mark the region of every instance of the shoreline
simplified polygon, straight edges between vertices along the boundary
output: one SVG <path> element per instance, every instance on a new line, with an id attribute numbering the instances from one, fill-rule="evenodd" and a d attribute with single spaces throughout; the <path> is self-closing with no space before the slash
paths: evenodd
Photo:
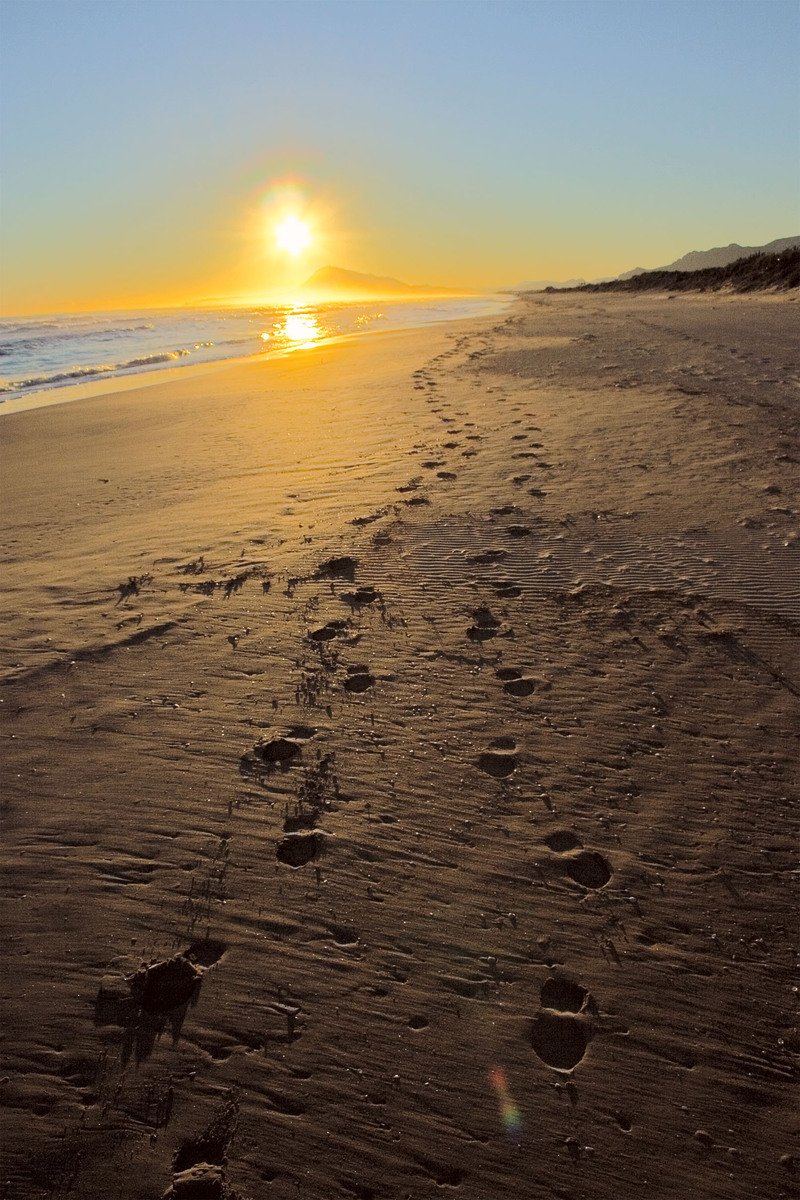
<path id="1" fill-rule="evenodd" d="M 576 1191 L 599 1200 L 690 1195 L 787 1197 L 792 1193 L 793 869 L 798 627 L 795 390 L 800 364 L 786 307 L 749 298 L 735 303 L 532 296 L 499 319 L 335 346 L 324 365 L 298 356 L 201 378 L 22 415 L 8 425 L 17 466 L 2 524 L 18 573 L 0 643 L 34 669 L 0 686 L 7 785 L 3 865 L 7 965 L 2 1080 L 9 1188 L 22 1200 L 67 1186 L 85 1196 L 177 1196 L 201 1182 L 209 1194 L 323 1200 L 339 1194 L 422 1199 L 443 1188 L 480 1200 Z M 48 648 L 34 619 L 38 606 L 75 638 Z"/>
<path id="2" fill-rule="evenodd" d="M 50 662 L 50 646 L 79 652 L 85 639 L 98 646 L 113 644 L 118 617 L 113 588 L 130 576 L 166 572 L 176 589 L 181 565 L 212 544 L 223 562 L 258 556 L 266 544 L 283 559 L 319 526 L 329 529 L 357 518 L 365 506 L 392 503 L 406 467 L 392 457 L 392 438 L 411 442 L 420 420 L 432 426 L 412 387 L 393 419 L 379 410 L 382 395 L 393 405 L 407 364 L 446 346 L 449 339 L 483 324 L 480 317 L 416 328 L 342 337 L 283 355 L 260 355 L 176 372 L 133 388 L 82 396 L 79 403 L 33 406 L 7 415 L 0 454 L 4 484 L 5 602 L 0 617 L 1 672 L 27 654 Z M 143 609 L 157 625 L 176 600 L 156 594 Z M 20 614 L 28 614 L 27 635 L 11 634 Z M 177 605 L 182 613 L 192 606 L 186 598 Z"/>
<path id="3" fill-rule="evenodd" d="M 120 392 L 201 374 L 205 371 L 255 360 L 277 360 L 287 355 L 363 337 L 420 329 L 467 320 L 484 320 L 499 316 L 513 304 L 513 299 L 499 296 L 484 297 L 487 311 L 466 315 L 447 315 L 391 329 L 364 329 L 338 334 L 326 334 L 311 344 L 286 345 L 261 350 L 248 354 L 131 372 L 69 384 L 60 384 L 39 389 L 31 388 L 20 394 L 10 392 L 0 399 L 0 418 L 8 414 Z M 333 306 L 337 308 L 359 307 L 364 302 L 352 301 Z M 303 309 L 313 309 L 321 306 L 308 303 Z M 407 303 L 419 304 L 418 300 Z M 393 301 L 395 307 L 401 302 Z"/>

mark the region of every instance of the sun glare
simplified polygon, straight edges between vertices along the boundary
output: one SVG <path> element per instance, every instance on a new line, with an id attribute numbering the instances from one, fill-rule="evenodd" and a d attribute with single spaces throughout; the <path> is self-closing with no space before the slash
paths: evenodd
<path id="1" fill-rule="evenodd" d="M 303 348 L 309 347 L 322 337 L 323 332 L 315 316 L 311 313 L 294 312 L 288 314 L 279 330 L 288 341 Z"/>
<path id="2" fill-rule="evenodd" d="M 278 248 L 293 256 L 297 256 L 310 245 L 312 238 L 311 231 L 308 224 L 296 215 L 290 214 L 283 218 L 275 228 L 275 237 Z"/>

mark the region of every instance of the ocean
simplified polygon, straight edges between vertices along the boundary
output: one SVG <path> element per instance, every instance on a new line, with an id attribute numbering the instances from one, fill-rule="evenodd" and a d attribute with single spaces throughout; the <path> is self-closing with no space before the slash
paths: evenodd
<path id="1" fill-rule="evenodd" d="M 407 328 L 441 321 L 499 313 L 511 302 L 508 295 L 407 301 L 201 309 L 181 309 L 104 313 L 91 313 L 0 319 L 0 413 L 4 401 L 81 383 L 144 374 L 173 367 L 212 362 L 309 346 L 337 336 Z"/>

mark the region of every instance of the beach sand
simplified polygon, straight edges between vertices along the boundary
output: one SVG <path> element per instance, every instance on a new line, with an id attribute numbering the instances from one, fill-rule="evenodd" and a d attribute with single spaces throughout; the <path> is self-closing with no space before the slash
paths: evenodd
<path id="1" fill-rule="evenodd" d="M 3 562 L 2 672 L 4 928 L 2 1086 L 5 1197 L 469 1198 L 542 1197 L 575 1200 L 789 1197 L 796 1194 L 793 1076 L 799 1047 L 793 981 L 798 667 L 798 483 L 796 297 L 532 295 L 503 318 L 367 338 L 2 418 Z"/>

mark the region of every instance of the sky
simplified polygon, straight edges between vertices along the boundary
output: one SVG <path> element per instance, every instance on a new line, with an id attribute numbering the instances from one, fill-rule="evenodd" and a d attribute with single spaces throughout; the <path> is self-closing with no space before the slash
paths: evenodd
<path id="1" fill-rule="evenodd" d="M 0 311 L 6 314 L 142 307 L 267 297 L 327 264 L 434 285 L 488 289 L 540 278 L 599 277 L 639 266 L 660 266 L 691 250 L 737 242 L 753 246 L 800 232 L 800 157 L 798 153 L 800 6 L 792 0 L 359 0 L 4 0 L 0 7 Z M 272 229 L 290 211 L 308 222 L 313 240 L 296 258 L 276 248 Z"/>

